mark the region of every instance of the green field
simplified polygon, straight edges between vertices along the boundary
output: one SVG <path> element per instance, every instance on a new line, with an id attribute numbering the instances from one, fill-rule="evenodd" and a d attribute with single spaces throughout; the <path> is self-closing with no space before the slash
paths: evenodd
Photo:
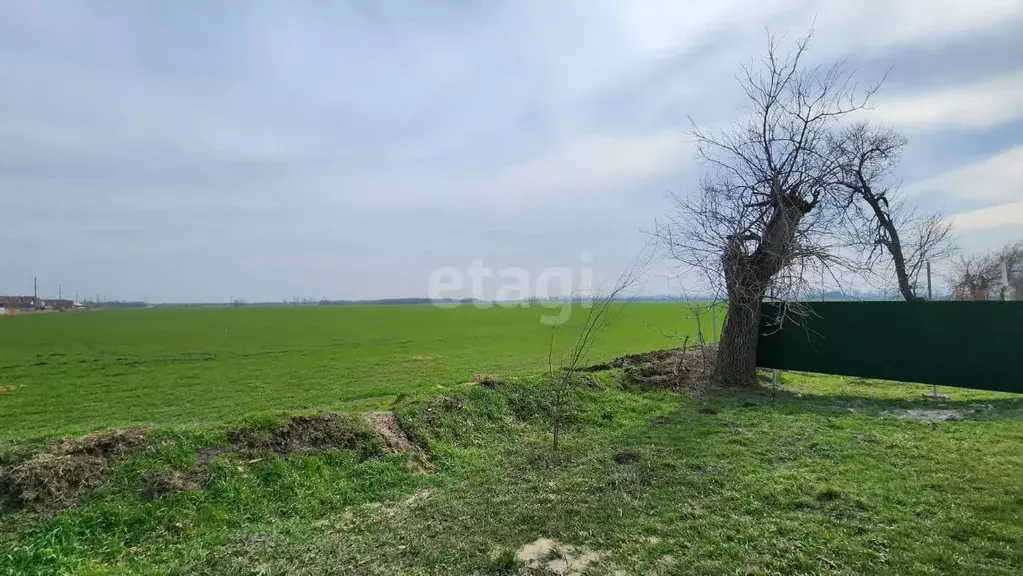
<path id="1" fill-rule="evenodd" d="M 578 376 L 566 399 L 561 450 L 551 449 L 551 424 L 555 398 L 546 369 L 551 330 L 539 322 L 542 308 L 442 309 L 425 305 L 120 311 L 0 317 L 0 575 L 43 574 L 380 575 L 699 574 L 1020 574 L 1023 563 L 1023 396 L 983 391 L 943 388 L 944 400 L 930 399 L 923 385 L 783 372 L 777 389 L 699 389 L 693 394 L 662 388 L 635 365 Z M 667 332 L 694 332 L 694 322 L 681 305 L 636 303 L 624 307 L 593 349 L 592 362 L 670 345 Z M 396 454 L 357 412 L 387 409 L 412 443 Z M 135 423 L 157 426 L 63 441 L 52 437 Z M 950 421 L 924 422 L 905 416 L 918 411 L 956 415 Z M 559 350 L 573 338 L 573 324 L 560 328 Z M 541 555 L 528 556 L 538 542 L 558 542 Z M 500 376 L 484 385 L 470 381 L 477 372 Z"/>
<path id="2" fill-rule="evenodd" d="M 213 422 L 255 412 L 333 407 L 348 403 L 354 407 L 380 405 L 396 394 L 464 383 L 477 373 L 521 374 L 534 372 L 546 362 L 551 329 L 540 323 L 540 316 L 555 312 L 539 306 L 481 309 L 466 305 L 448 310 L 432 306 L 350 306 L 346 307 L 162 309 L 0 317 L 0 388 L 0 440 L 74 433 L 106 427 L 148 422 L 162 425 Z M 660 330 L 696 331 L 687 310 L 676 304 L 630 303 L 592 349 L 594 360 L 672 345 Z M 562 329 L 558 346 L 567 344 L 584 315 L 579 309 Z"/>

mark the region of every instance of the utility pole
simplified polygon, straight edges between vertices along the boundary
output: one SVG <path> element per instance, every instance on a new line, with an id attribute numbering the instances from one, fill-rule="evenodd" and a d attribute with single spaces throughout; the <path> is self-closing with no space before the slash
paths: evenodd
<path id="1" fill-rule="evenodd" d="M 59 284 L 58 287 L 58 300 L 62 300 L 62 285 Z"/>
<path id="2" fill-rule="evenodd" d="M 926 264 L 927 281 L 928 299 L 929 301 L 933 300 L 932 292 L 931 271 L 931 265 L 930 261 L 927 261 Z"/>
<path id="3" fill-rule="evenodd" d="M 37 284 L 37 277 L 33 277 L 33 298 L 32 307 L 34 311 L 38 307 Z"/>
<path id="4" fill-rule="evenodd" d="M 822 285 L 821 292 L 821 301 L 823 302 L 825 299 L 825 271 L 822 264 L 821 276 L 822 280 L 821 287 Z"/>
<path id="5" fill-rule="evenodd" d="M 932 292 L 931 269 L 931 264 L 929 260 L 926 263 L 927 282 L 928 296 L 928 301 L 931 301 L 933 299 Z M 932 398 L 937 399 L 939 398 L 939 396 L 936 384 L 932 384 Z"/>

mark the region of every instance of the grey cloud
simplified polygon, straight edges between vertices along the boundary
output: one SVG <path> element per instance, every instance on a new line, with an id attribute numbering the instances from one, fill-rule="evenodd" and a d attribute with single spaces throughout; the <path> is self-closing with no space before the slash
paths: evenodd
<path id="1" fill-rule="evenodd" d="M 1009 33 L 1014 20 L 973 19 L 961 30 L 947 18 L 916 34 L 910 19 L 868 31 L 859 40 L 842 26 L 845 9 L 797 2 L 729 2 L 711 6 L 603 1 L 439 2 L 252 2 L 243 5 L 199 2 L 3 2 L 0 11 L 0 72 L 7 80 L 0 104 L 0 237 L 22 248 L 0 268 L 0 292 L 17 292 L 33 274 L 114 297 L 177 300 L 311 296 L 354 297 L 422 295 L 431 267 L 468 265 L 473 258 L 534 268 L 561 262 L 572 266 L 581 250 L 594 251 L 598 273 L 612 275 L 645 243 L 644 228 L 667 208 L 664 192 L 688 190 L 696 175 L 683 135 L 690 116 L 703 125 L 725 122 L 742 112 L 734 77 L 738 65 L 761 53 L 766 25 L 794 36 L 809 27 L 814 10 L 821 10 L 814 53 L 823 59 L 843 56 L 870 78 L 892 67 L 891 93 L 912 94 L 972 83 L 1018 67 L 1019 38 Z M 1018 122 L 983 130 L 960 130 L 912 140 L 901 176 L 911 182 L 955 165 L 973 162 L 1020 143 Z"/>
<path id="2" fill-rule="evenodd" d="M 980 34 L 948 39 L 938 39 L 923 43 L 871 52 L 867 54 L 852 54 L 848 61 L 851 67 L 873 74 L 890 70 L 884 86 L 886 93 L 918 92 L 944 88 L 951 85 L 972 83 L 1020 69 L 1020 59 L 1019 54 L 1023 54 L 1023 37 L 1018 33 L 1023 20 L 1018 19 L 1005 22 Z"/>

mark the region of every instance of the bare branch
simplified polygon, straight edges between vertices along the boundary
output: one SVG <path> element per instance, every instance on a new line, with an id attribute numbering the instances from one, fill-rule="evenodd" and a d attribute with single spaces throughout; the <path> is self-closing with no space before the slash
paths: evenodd
<path id="1" fill-rule="evenodd" d="M 841 165 L 838 183 L 847 193 L 845 214 L 853 240 L 863 255 L 865 265 L 869 268 L 884 251 L 890 256 L 900 293 L 907 300 L 919 300 L 919 275 L 927 262 L 947 259 L 957 250 L 952 240 L 952 224 L 939 213 L 923 215 L 899 197 L 899 189 L 889 184 L 891 173 L 906 143 L 906 139 L 888 128 L 875 128 L 864 121 L 851 126 L 832 137 L 831 152 Z M 862 210 L 859 202 L 866 206 Z"/>
<path id="2" fill-rule="evenodd" d="M 578 378 L 577 372 L 584 364 L 593 345 L 602 332 L 609 326 L 625 306 L 618 303 L 619 298 L 635 286 L 649 271 L 653 263 L 653 256 L 648 244 L 620 275 L 608 293 L 594 297 L 587 310 L 587 316 L 579 328 L 571 347 L 560 358 L 556 368 L 554 357 L 556 338 L 559 326 L 553 326 L 548 351 L 549 380 L 553 393 L 552 433 L 554 450 L 558 449 L 561 430 L 568 396 Z"/>

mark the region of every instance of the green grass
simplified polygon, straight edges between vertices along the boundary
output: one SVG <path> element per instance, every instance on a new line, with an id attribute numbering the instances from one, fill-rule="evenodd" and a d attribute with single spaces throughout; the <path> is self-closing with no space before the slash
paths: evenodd
<path id="1" fill-rule="evenodd" d="M 514 553 L 541 537 L 600 554 L 594 573 L 671 574 L 1019 574 L 1023 569 L 1023 396 L 942 388 L 951 398 L 935 405 L 925 386 L 783 372 L 780 390 L 723 391 L 697 401 L 678 393 L 639 390 L 619 371 L 600 373 L 572 395 L 561 452 L 550 449 L 551 394 L 541 377 L 551 331 L 539 323 L 540 308 L 365 307 L 161 310 L 0 317 L 0 466 L 8 466 L 41 446 L 37 439 L 144 421 L 157 424 L 144 451 L 113 462 L 106 482 L 79 507 L 53 515 L 0 507 L 0 574 L 526 574 Z M 433 473 L 424 473 L 417 456 L 391 454 L 354 419 L 343 420 L 346 447 L 275 454 L 242 447 L 237 438 L 270 443 L 272 427 L 294 414 L 329 409 L 355 412 L 393 407 L 402 425 L 424 449 Z M 670 304 L 630 304 L 596 344 L 592 361 L 670 345 L 659 330 L 694 331 L 682 307 Z M 199 489 L 147 499 L 151 479 L 176 474 L 197 479 Z M 906 408 L 963 409 L 965 420 L 928 424 L 897 417 Z M 466 383 L 475 373 L 496 373 L 510 380 L 491 389 Z"/>
<path id="2" fill-rule="evenodd" d="M 540 377 L 522 377 L 492 389 L 470 385 L 399 399 L 395 408 L 404 427 L 425 446 L 436 473 L 417 473 L 408 456 L 384 455 L 375 447 L 256 459 L 228 453 L 215 460 L 207 489 L 149 502 L 140 500 L 139 479 L 155 469 L 191 469 L 201 448 L 224 442 L 229 425 L 160 431 L 151 450 L 117 464 L 110 487 L 99 491 L 82 507 L 45 520 L 18 513 L 0 521 L 0 573 L 168 574 L 503 574 L 524 569 L 514 562 L 514 551 L 542 536 L 602 554 L 594 573 L 670 574 L 1019 574 L 1023 565 L 1023 399 L 1014 395 L 956 390 L 944 405 L 922 398 L 922 386 L 786 373 L 776 396 L 767 389 L 720 393 L 697 402 L 674 392 L 626 392 L 613 371 L 573 395 L 563 451 L 552 453 L 548 431 L 549 395 Z M 928 424 L 883 414 L 913 407 L 979 408 L 962 421 Z"/>
<path id="3" fill-rule="evenodd" d="M 431 306 L 354 306 L 346 307 L 282 308 L 169 309 L 0 317 L 0 388 L 0 432 L 0 441 L 74 433 L 135 423 L 182 424 L 216 422 L 254 412 L 343 406 L 369 408 L 386 403 L 393 395 L 466 382 L 476 373 L 526 374 L 535 371 L 546 362 L 550 328 L 540 323 L 541 315 L 557 312 L 539 307 L 478 309 L 469 305 L 445 310 Z M 593 360 L 605 360 L 620 354 L 670 346 L 658 330 L 696 331 L 679 304 L 629 304 L 593 348 Z M 564 345 L 584 315 L 578 309 L 562 332 Z"/>

